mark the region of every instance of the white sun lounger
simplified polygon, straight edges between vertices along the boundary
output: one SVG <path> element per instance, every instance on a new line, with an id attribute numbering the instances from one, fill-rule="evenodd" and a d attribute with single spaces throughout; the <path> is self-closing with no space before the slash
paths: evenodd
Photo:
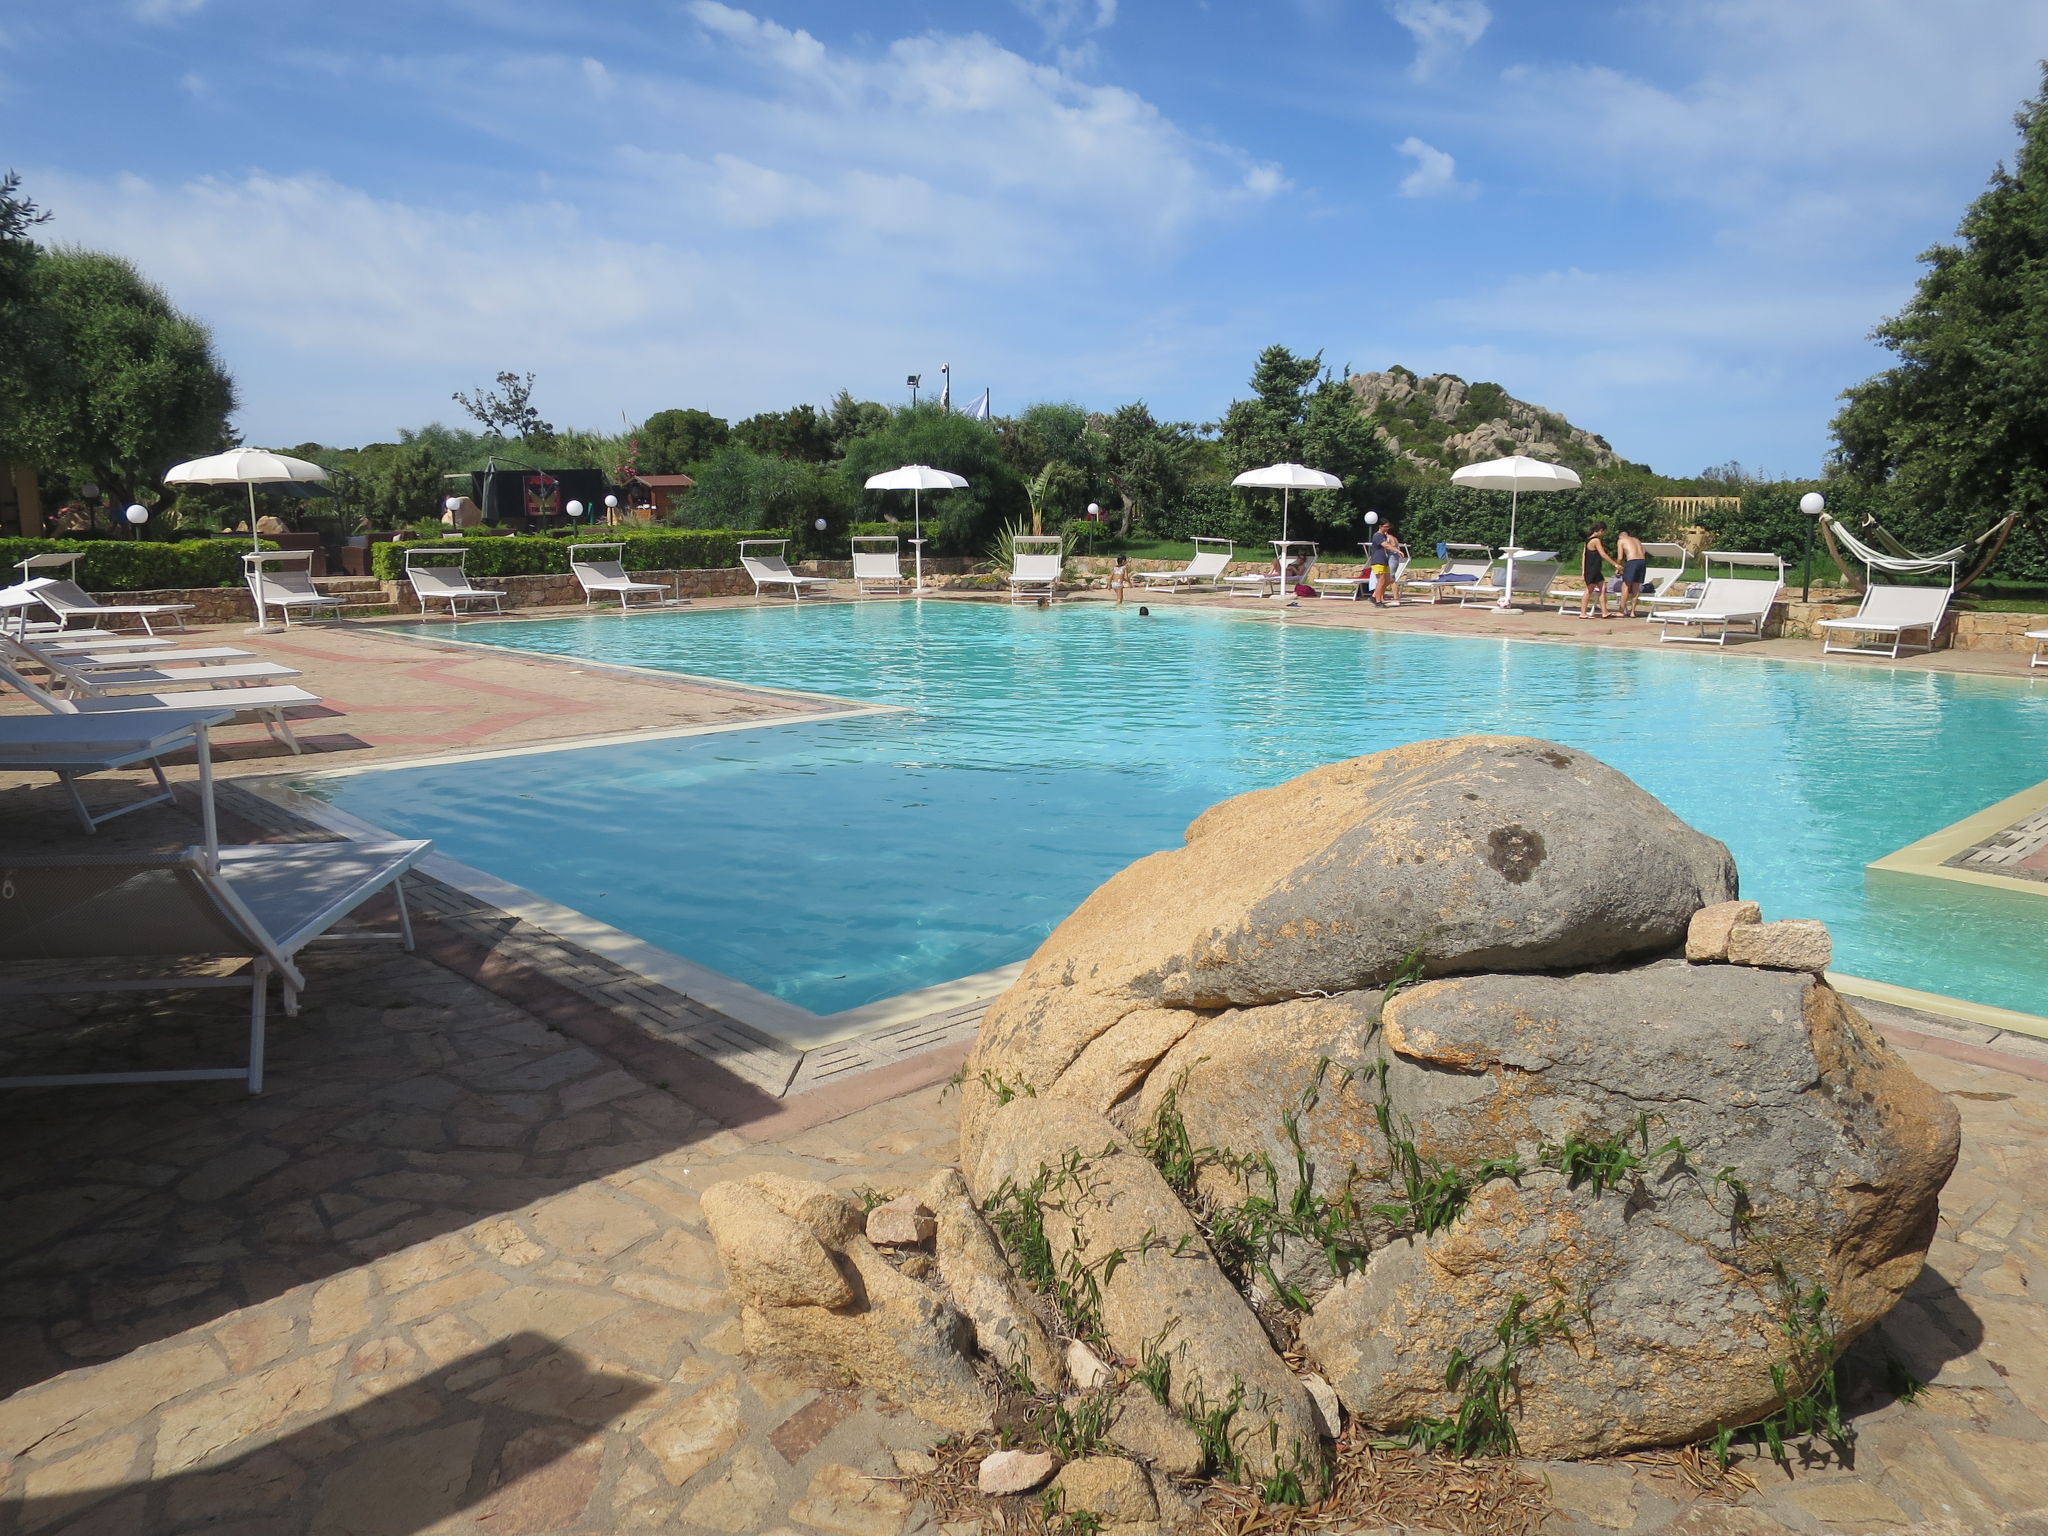
<path id="1" fill-rule="evenodd" d="M 303 750 L 284 715 L 285 707 L 321 703 L 319 697 L 294 685 L 160 690 L 134 694 L 104 693 L 93 674 L 74 674 L 65 678 L 73 696 L 59 698 L 18 671 L 18 643 L 0 639 L 0 650 L 10 657 L 0 663 L 0 682 L 9 685 L 51 714 L 97 714 L 130 710 L 207 708 L 217 705 L 240 714 L 256 714 L 263 722 L 268 733 L 298 755 Z"/>
<path id="2" fill-rule="evenodd" d="M 909 589 L 901 567 L 900 539 L 896 536 L 854 536 L 849 539 L 853 579 L 857 595 L 897 594 Z"/>
<path id="3" fill-rule="evenodd" d="M 1195 546 L 1193 556 L 1182 569 L 1171 571 L 1148 571 L 1136 573 L 1137 582 L 1151 588 L 1190 588 L 1201 585 L 1214 586 L 1222 580 L 1234 556 L 1234 540 L 1204 536 L 1197 536 L 1192 541 Z"/>
<path id="4" fill-rule="evenodd" d="M 256 607 L 259 627 L 267 627 L 266 610 L 274 608 L 284 615 L 284 627 L 289 628 L 294 609 L 306 614 L 331 612 L 344 606 L 345 599 L 320 592 L 313 584 L 310 574 L 312 551 L 266 551 L 244 555 L 245 579 Z M 299 569 L 289 568 L 294 561 Z"/>
<path id="5" fill-rule="evenodd" d="M 254 652 L 238 647 L 190 647 L 162 650 L 102 650 L 97 648 L 56 646 L 39 637 L 30 637 L 28 643 L 39 653 L 62 660 L 66 665 L 90 671 L 141 666 L 159 667 L 171 664 L 211 663 L 249 660 L 255 656 Z"/>
<path id="6" fill-rule="evenodd" d="M 1672 596 L 1674 588 L 1680 587 L 1691 562 L 1685 545 L 1665 542 L 1646 542 L 1643 546 L 1647 564 L 1644 582 L 1637 599 L 1640 604 L 1683 604 L 1684 598 Z"/>
<path id="7" fill-rule="evenodd" d="M 476 587 L 467 579 L 464 567 L 468 551 L 449 548 L 406 549 L 405 556 L 405 573 L 416 594 L 422 616 L 427 616 L 431 601 L 446 601 L 451 620 L 460 614 L 463 604 L 490 602 L 498 613 L 502 613 L 503 591 Z M 416 565 L 416 560 L 431 556 L 441 558 L 438 564 Z"/>
<path id="8" fill-rule="evenodd" d="M 1729 635 L 1742 632 L 1760 640 L 1771 609 L 1783 589 L 1783 560 L 1772 553 L 1708 551 L 1702 558 L 1708 575 L 1691 607 L 1663 611 L 1646 619 L 1660 626 L 1660 642 L 1726 644 Z M 1743 579 L 1711 575 L 1716 562 L 1728 567 L 1756 567 L 1773 571 L 1770 579 Z M 1678 626 L 1681 632 L 1673 634 L 1671 626 Z M 1682 632 L 1697 628 L 1700 634 Z"/>
<path id="9" fill-rule="evenodd" d="M 1295 547 L 1287 554 L 1288 568 L 1287 586 L 1291 587 L 1310 583 L 1320 554 L 1315 545 L 1306 541 L 1291 541 Z M 1277 571 L 1267 570 L 1222 578 L 1225 589 L 1244 589 L 1260 596 L 1271 595 L 1279 590 L 1281 578 Z M 1306 549 L 1306 554 L 1297 552 Z"/>
<path id="10" fill-rule="evenodd" d="M 193 682 L 209 689 L 230 683 L 271 682 L 303 675 L 302 670 L 273 662 L 251 661 L 232 665 L 166 666 L 162 655 L 116 655 L 111 662 L 94 665 L 79 657 L 49 651 L 34 641 L 8 640 L 6 649 L 15 659 L 35 662 L 55 680 L 72 690 L 175 686 Z M 222 648 L 223 652 L 247 656 L 251 653 Z"/>
<path id="11" fill-rule="evenodd" d="M 1816 627 L 1823 631 L 1823 654 L 1841 653 L 1881 656 L 1896 659 L 1906 650 L 1932 651 L 1952 595 L 1952 585 L 1939 588 L 1889 586 L 1868 584 L 1857 613 L 1852 617 L 1819 621 Z M 1837 630 L 1851 638 L 1860 635 L 1889 637 L 1890 644 L 1837 644 L 1834 637 Z M 1906 645 L 1907 633 L 1924 630 L 1926 643 L 1916 646 Z"/>
<path id="12" fill-rule="evenodd" d="M 667 606 L 686 602 L 670 588 L 659 583 L 635 580 L 625 571 L 622 561 L 624 545 L 620 542 L 594 542 L 570 545 L 568 551 L 570 568 L 584 594 L 587 608 L 592 606 L 597 595 L 618 595 L 623 610 L 631 607 L 633 594 L 648 594 L 655 600 L 646 606 Z"/>
<path id="13" fill-rule="evenodd" d="M 829 589 L 831 583 L 825 578 L 803 576 L 790 570 L 783 553 L 790 540 L 741 540 L 738 547 L 742 565 L 753 581 L 756 595 L 771 589 L 786 590 L 795 600 L 800 601 L 806 588 Z M 766 550 L 770 553 L 750 553 L 749 550 Z"/>
<path id="14" fill-rule="evenodd" d="M 284 843 L 219 849 L 217 863 L 200 847 L 173 855 L 125 854 L 102 856 L 9 855 L 7 877 L 14 899 L 0 903 L 0 961 L 75 964 L 69 975 L 0 982 L 0 995 L 247 987 L 250 997 L 247 1060 L 232 1067 L 0 1077 L 0 1088 L 240 1079 L 253 1095 L 263 1088 L 266 1014 L 271 977 L 279 979 L 286 1014 L 296 1014 L 305 979 L 295 962 L 298 952 L 374 895 L 388 888 L 397 900 L 398 933 L 392 934 L 409 950 L 414 944 L 401 878 L 432 846 L 428 841 Z M 247 971 L 233 976 L 191 975 L 190 959 L 223 956 L 247 960 Z M 109 977 L 112 967 L 143 969 L 144 975 Z"/>
<path id="15" fill-rule="evenodd" d="M 1517 599 L 1527 599 L 1540 603 L 1546 598 L 1562 567 L 1562 562 L 1555 559 L 1517 558 L 1512 563 L 1512 588 L 1505 593 L 1511 603 Z M 1485 607 L 1498 605 L 1505 592 L 1499 581 L 1472 582 L 1462 588 L 1460 607 Z M 1508 564 L 1503 560 L 1499 567 L 1504 573 Z"/>
<path id="16" fill-rule="evenodd" d="M 1013 604 L 1056 595 L 1064 567 L 1064 541 L 1060 536 L 1040 535 L 1017 535 L 1012 539 L 1013 561 L 1009 579 L 1010 598 Z"/>
<path id="17" fill-rule="evenodd" d="M 106 821 L 135 810 L 175 801 L 173 791 L 161 768 L 162 757 L 183 750 L 195 750 L 200 764 L 200 795 L 211 841 L 212 784 L 206 730 L 234 718 L 230 707 L 184 710 L 143 710 L 91 715 L 0 715 L 0 772 L 52 772 L 60 781 L 84 830 L 89 834 Z M 154 778 L 157 792 L 95 815 L 79 793 L 75 780 L 88 774 L 122 769 L 146 764 Z"/>
<path id="18" fill-rule="evenodd" d="M 2048 630 L 2025 632 L 2024 637 L 2035 643 L 2034 650 L 2030 658 L 2030 668 L 2048 666 Z"/>
<path id="19" fill-rule="evenodd" d="M 1367 598 L 1370 594 L 1371 579 L 1368 566 L 1358 577 L 1329 577 L 1315 574 L 1308 582 L 1320 596 L 1340 595 L 1355 601 Z M 1398 594 L 1402 575 L 1410 563 L 1410 559 L 1404 557 L 1388 578 L 1392 590 Z"/>
<path id="20" fill-rule="evenodd" d="M 76 620 L 84 620 L 89 626 L 103 619 L 130 617 L 139 619 L 146 635 L 154 635 L 152 619 L 171 619 L 180 630 L 186 626 L 182 614 L 193 610 L 194 604 L 104 604 L 83 591 L 73 580 L 44 577 L 27 579 L 19 585 L 33 592 L 36 599 L 55 616 L 61 629 L 70 628 Z M 20 564 L 27 568 L 35 563 L 74 562 L 83 555 L 44 554 L 32 556 Z"/>
<path id="21" fill-rule="evenodd" d="M 1487 583 L 1493 579 L 1495 563 L 1491 547 L 1483 545 L 1444 543 L 1437 547 L 1442 565 L 1430 576 L 1406 580 L 1401 584 L 1411 590 L 1428 592 L 1431 604 L 1440 602 L 1446 592 L 1455 594 L 1475 585 Z"/>

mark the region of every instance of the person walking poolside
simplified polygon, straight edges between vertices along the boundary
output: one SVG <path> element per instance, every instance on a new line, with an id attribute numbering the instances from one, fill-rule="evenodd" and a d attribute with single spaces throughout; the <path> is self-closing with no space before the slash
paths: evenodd
<path id="1" fill-rule="evenodd" d="M 1390 597 L 1393 576 L 1406 554 L 1405 548 L 1398 539 L 1393 523 L 1383 523 L 1375 528 L 1367 547 L 1372 599 L 1376 606 L 1384 607 L 1397 605 Z"/>
<path id="2" fill-rule="evenodd" d="M 1606 565 L 1614 560 L 1603 541 L 1608 525 L 1603 521 L 1594 524 L 1582 548 L 1582 578 L 1584 585 L 1578 618 L 1610 617 L 1606 604 L 1605 575 Z M 1597 600 L 1599 607 L 1598 614 L 1589 612 L 1590 605 Z"/>
<path id="3" fill-rule="evenodd" d="M 1118 554 L 1109 577 L 1109 586 L 1116 606 L 1123 606 L 1129 581 L 1128 555 Z"/>
<path id="4" fill-rule="evenodd" d="M 1637 601 L 1647 573 L 1646 548 L 1637 536 L 1624 528 L 1618 531 L 1616 541 L 1616 558 L 1619 569 L 1620 592 L 1619 617 L 1630 618 L 1637 616 Z"/>

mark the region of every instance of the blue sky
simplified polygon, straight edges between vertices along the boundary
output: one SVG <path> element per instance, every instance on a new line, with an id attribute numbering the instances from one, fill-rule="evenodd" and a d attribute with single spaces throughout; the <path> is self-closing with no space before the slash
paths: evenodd
<path id="1" fill-rule="evenodd" d="M 537 403 L 556 424 L 607 428 L 669 406 L 699 406 L 732 418 L 834 393 L 899 399 L 904 375 L 953 363 L 957 393 L 992 388 L 998 412 L 1048 397 L 1107 407 L 1140 396 L 1166 416 L 1213 421 L 1273 340 L 1364 370 L 1392 364 L 1490 379 L 1606 435 L 1623 455 L 1681 475 L 1731 458 L 1784 475 L 1819 467 L 1837 392 L 1882 364 L 1865 333 L 1908 295 L 1919 250 L 1943 237 L 2015 140 L 2010 119 L 2048 52 L 2048 6 L 2015 0 L 1656 0 L 1540 4 L 1477 0 L 1296 0 L 1256 6 L 1136 0 L 996 0 L 980 5 L 474 0 L 21 0 L 0 11 L 0 146 L 55 218 L 47 236 L 126 252 L 213 328 L 244 395 L 238 423 L 251 441 L 356 443 L 459 412 L 447 398 L 507 367 L 538 374 Z"/>

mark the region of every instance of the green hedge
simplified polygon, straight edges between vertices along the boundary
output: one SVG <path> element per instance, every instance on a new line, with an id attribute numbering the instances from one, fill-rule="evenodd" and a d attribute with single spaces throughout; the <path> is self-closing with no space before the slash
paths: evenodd
<path id="1" fill-rule="evenodd" d="M 648 531 L 617 530 L 611 538 L 593 531 L 590 537 L 564 538 L 531 535 L 454 537 L 372 545 L 372 574 L 383 580 L 403 581 L 406 550 L 424 548 L 460 548 L 466 551 L 465 571 L 472 578 L 568 573 L 570 545 L 585 542 L 617 542 L 623 545 L 622 562 L 627 570 L 675 570 L 737 567 L 739 539 L 787 537 L 780 531 L 665 529 Z"/>
<path id="2" fill-rule="evenodd" d="M 250 548 L 246 538 L 165 542 L 101 539 L 0 538 L 0 567 L 11 567 L 32 553 L 81 552 L 85 557 L 73 568 L 79 585 L 91 592 L 106 592 L 238 586 L 245 572 L 240 557 Z M 0 569 L 0 582 L 11 583 L 21 577 L 18 571 Z M 266 540 L 261 547 L 273 550 L 279 546 Z M 46 570 L 31 574 L 53 575 L 56 571 Z"/>

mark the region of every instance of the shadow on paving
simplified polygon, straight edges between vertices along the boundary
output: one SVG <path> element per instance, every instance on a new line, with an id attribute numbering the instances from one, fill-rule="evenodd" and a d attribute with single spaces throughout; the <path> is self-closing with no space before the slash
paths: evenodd
<path id="1" fill-rule="evenodd" d="M 12 1091 L 0 1120 L 0 1394 L 178 1333 L 288 1290 L 669 1152 L 717 1132 L 719 1123 L 540 1019 L 422 957 L 349 939 L 304 952 L 309 987 L 300 1018 L 272 1017 L 267 1089 L 253 1098 L 237 1083 L 188 1083 Z M 246 1053 L 245 993 L 98 994 L 21 1000 L 0 1014 L 0 1072 L 128 1069 L 233 1064 Z"/>
<path id="2" fill-rule="evenodd" d="M 542 1533 L 575 1524 L 595 1488 L 601 1467 L 602 1430 L 656 1390 L 650 1383 L 593 1371 L 549 1338 L 527 1332 L 458 1359 L 411 1384 L 378 1395 L 225 1462 L 153 1478 L 0 1504 L 0 1532 L 30 1532 L 93 1510 L 92 1529 L 147 1531 L 156 1536 L 218 1527 L 225 1518 L 251 1517 L 235 1530 L 313 1536 L 408 1536 L 489 1502 L 505 1517 L 491 1528 Z M 180 1459 L 182 1447 L 163 1444 L 160 1435 L 155 1464 Z"/>

